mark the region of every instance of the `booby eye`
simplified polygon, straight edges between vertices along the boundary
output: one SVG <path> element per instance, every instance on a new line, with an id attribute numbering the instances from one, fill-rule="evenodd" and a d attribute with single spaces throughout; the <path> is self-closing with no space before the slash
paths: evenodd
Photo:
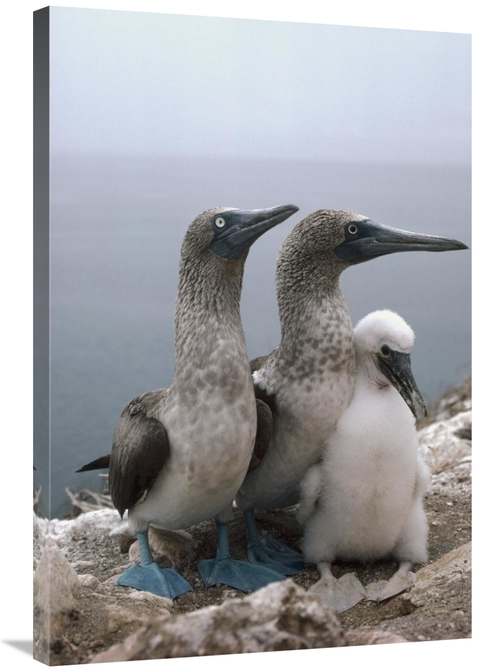
<path id="1" fill-rule="evenodd" d="M 224 227 L 225 223 L 225 219 L 224 218 L 219 216 L 220 217 L 216 217 L 214 222 L 216 227 L 220 228 Z"/>
<path id="2" fill-rule="evenodd" d="M 385 344 L 381 346 L 380 351 L 380 352 L 383 357 L 387 358 L 390 356 L 391 352 L 391 350 L 389 346 Z"/>
<path id="3" fill-rule="evenodd" d="M 357 233 L 358 231 L 358 226 L 352 223 L 348 225 L 348 232 L 353 235 Z"/>

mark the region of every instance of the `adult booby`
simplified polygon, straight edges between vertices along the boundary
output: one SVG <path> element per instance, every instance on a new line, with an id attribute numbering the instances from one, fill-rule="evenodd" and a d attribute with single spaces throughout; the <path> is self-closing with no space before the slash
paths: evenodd
<path id="1" fill-rule="evenodd" d="M 422 499 L 430 478 L 429 471 L 419 455 L 419 446 L 415 424 L 418 403 L 425 411 L 425 405 L 412 375 L 410 354 L 414 341 L 414 332 L 400 316 L 389 310 L 373 312 L 359 322 L 355 330 L 356 376 L 353 398 L 327 442 L 321 463 L 310 468 L 301 484 L 301 500 L 298 516 L 305 529 L 303 544 L 306 560 L 316 563 L 322 578 L 311 588 L 333 611 L 340 612 L 352 606 L 365 597 L 364 589 L 353 575 L 345 575 L 338 581 L 332 576 L 331 563 L 338 558 L 368 562 L 391 556 L 400 561 L 399 571 L 387 582 L 378 582 L 368 589 L 368 599 L 385 599 L 410 586 L 415 577 L 411 571 L 413 564 L 426 562 L 428 529 Z"/>
<path id="2" fill-rule="evenodd" d="M 254 509 L 277 509 L 297 503 L 299 498 L 299 483 L 307 470 L 320 459 L 325 442 L 334 430 L 336 422 L 351 400 L 355 377 L 355 358 L 352 326 L 349 312 L 339 285 L 339 276 L 348 267 L 383 255 L 404 251 L 438 251 L 466 249 L 466 245 L 456 240 L 395 229 L 380 225 L 366 217 L 342 211 L 320 210 L 310 215 L 296 225 L 285 240 L 278 258 L 276 274 L 277 294 L 281 327 L 281 343 L 273 352 L 252 362 L 256 396 L 268 404 L 272 412 L 273 426 L 269 445 L 259 464 L 249 472 L 237 496 L 237 505 L 244 511 L 247 528 L 248 559 L 255 562 L 276 563 L 277 571 L 293 573 L 301 568 L 301 555 L 272 539 L 259 537 L 254 516 Z"/>
<path id="3" fill-rule="evenodd" d="M 128 509 L 129 529 L 138 537 L 142 562 L 127 569 L 116 583 L 173 598 L 191 589 L 188 583 L 173 569 L 160 569 L 153 560 L 148 541 L 148 526 L 152 524 L 171 529 L 183 529 L 215 516 L 218 533 L 217 558 L 198 562 L 198 568 L 206 585 L 223 583 L 248 591 L 284 577 L 272 570 L 233 560 L 229 554 L 227 523 L 231 515 L 232 501 L 247 472 L 256 438 L 257 410 L 240 315 L 240 300 L 244 265 L 250 245 L 263 233 L 298 211 L 297 206 L 288 205 L 249 211 L 220 207 L 197 216 L 188 229 L 182 245 L 175 315 L 175 340 L 176 360 L 174 378 L 170 388 L 145 393 L 129 402 L 123 410 L 114 434 L 111 455 L 94 461 L 80 470 L 102 468 L 109 461 L 109 485 L 112 499 L 121 516 Z"/>

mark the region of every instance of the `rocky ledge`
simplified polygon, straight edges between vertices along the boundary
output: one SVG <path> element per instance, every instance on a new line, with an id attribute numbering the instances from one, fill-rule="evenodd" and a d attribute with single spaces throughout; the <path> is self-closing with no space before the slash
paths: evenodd
<path id="1" fill-rule="evenodd" d="M 471 634 L 471 386 L 469 378 L 463 384 L 449 391 L 431 410 L 429 417 L 418 432 L 423 456 L 432 470 L 432 481 L 424 501 L 429 522 L 429 563 L 417 569 L 415 584 L 408 591 L 383 603 L 362 602 L 340 615 L 331 614 L 307 589 L 319 579 L 314 565 L 306 565 L 299 574 L 283 582 L 272 584 L 250 595 L 220 586 L 205 589 L 195 568 L 196 558 L 215 556 L 215 529 L 210 521 L 181 532 L 150 531 L 151 546 L 158 563 L 171 563 L 190 583 L 194 590 L 173 601 L 115 585 L 115 579 L 138 555 L 137 543 L 127 534 L 126 526 L 112 507 L 81 514 L 73 520 L 45 520 L 34 515 L 34 658 L 53 665 L 283 650 L 469 638 Z M 259 528 L 298 549 L 301 533 L 293 509 L 258 514 Z M 397 565 L 389 560 L 370 565 L 342 564 L 333 568 L 337 577 L 354 570 L 363 584 L 390 577 Z M 236 558 L 245 558 L 245 537 L 242 516 L 236 512 L 230 527 L 230 544 Z"/>

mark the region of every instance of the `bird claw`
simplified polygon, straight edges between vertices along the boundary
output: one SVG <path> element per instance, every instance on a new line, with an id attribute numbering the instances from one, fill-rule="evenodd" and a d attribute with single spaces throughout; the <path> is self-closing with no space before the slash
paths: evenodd
<path id="1" fill-rule="evenodd" d="M 410 571 L 403 573 L 397 572 L 387 581 L 378 581 L 370 583 L 366 587 L 366 600 L 370 601 L 381 602 L 397 595 L 414 585 L 416 578 L 415 572 Z"/>
<path id="2" fill-rule="evenodd" d="M 351 608 L 367 597 L 363 586 L 354 573 L 344 574 L 339 580 L 333 577 L 323 577 L 307 591 L 315 595 L 319 598 L 323 605 L 335 613 L 341 613 Z"/>

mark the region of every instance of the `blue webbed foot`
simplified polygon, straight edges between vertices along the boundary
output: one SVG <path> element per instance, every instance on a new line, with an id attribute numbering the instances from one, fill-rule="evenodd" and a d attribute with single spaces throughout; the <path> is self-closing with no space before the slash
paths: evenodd
<path id="1" fill-rule="evenodd" d="M 303 565 L 303 556 L 292 549 L 272 538 L 266 537 L 260 537 L 257 542 L 248 547 L 247 552 L 249 562 L 254 563 L 263 564 L 274 569 L 279 572 L 288 576 L 298 573 L 301 569 Z"/>
<path id="2" fill-rule="evenodd" d="M 153 559 L 149 545 L 147 531 L 137 533 L 141 556 L 141 564 L 135 564 L 120 575 L 115 582 L 119 585 L 130 587 L 172 599 L 192 590 L 191 586 L 173 569 L 160 568 Z"/>
<path id="3" fill-rule="evenodd" d="M 116 582 L 118 585 L 131 587 L 141 591 L 149 592 L 163 597 L 167 597 L 173 599 L 193 589 L 174 569 L 161 568 L 154 562 L 147 565 L 143 565 L 135 564 L 120 575 Z"/>
<path id="4" fill-rule="evenodd" d="M 227 524 L 217 522 L 217 553 L 215 559 L 201 560 L 196 564 L 206 588 L 218 583 L 231 586 L 244 592 L 251 592 L 273 582 L 283 580 L 287 577 L 272 568 L 243 561 L 234 560 L 229 553 L 228 531 Z"/>
<path id="5" fill-rule="evenodd" d="M 270 537 L 263 537 L 259 536 L 256 525 L 254 511 L 248 510 L 244 513 L 247 527 L 247 553 L 249 562 L 263 564 L 274 569 L 279 572 L 286 575 L 292 575 L 298 573 L 301 569 L 303 565 L 303 556 L 284 544 Z"/>
<path id="6" fill-rule="evenodd" d="M 282 574 L 272 569 L 257 564 L 253 564 L 243 561 L 238 561 L 231 558 L 220 559 L 202 560 L 196 564 L 206 588 L 218 584 L 224 584 L 240 590 L 247 593 L 254 591 L 270 583 L 284 580 L 286 577 Z"/>

